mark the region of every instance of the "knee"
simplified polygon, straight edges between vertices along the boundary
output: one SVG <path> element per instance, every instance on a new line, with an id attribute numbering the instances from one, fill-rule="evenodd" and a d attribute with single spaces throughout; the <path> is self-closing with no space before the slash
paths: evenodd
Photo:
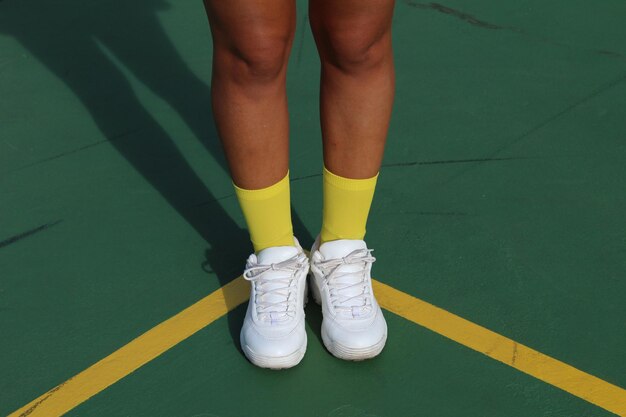
<path id="1" fill-rule="evenodd" d="M 391 35 L 389 31 L 378 33 L 372 33 L 368 31 L 348 30 L 339 30 L 341 31 L 327 32 L 322 37 L 320 52 L 323 65 L 331 65 L 342 72 L 350 74 L 356 74 L 370 71 L 377 68 L 391 58 Z"/>
<path id="2" fill-rule="evenodd" d="M 239 42 L 224 48 L 216 54 L 217 65 L 222 67 L 228 77 L 237 83 L 246 85 L 255 84 L 270 84 L 279 80 L 285 76 L 291 40 L 289 36 L 267 36 L 265 37 L 251 38 L 244 42 Z"/>

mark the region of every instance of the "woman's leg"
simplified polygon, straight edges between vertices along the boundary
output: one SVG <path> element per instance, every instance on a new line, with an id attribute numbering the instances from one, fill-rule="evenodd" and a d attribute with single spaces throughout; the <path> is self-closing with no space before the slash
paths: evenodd
<path id="1" fill-rule="evenodd" d="M 322 242 L 340 239 L 364 239 L 365 227 L 383 154 L 391 113 L 395 83 L 391 36 L 391 24 L 394 4 L 394 0 L 310 0 L 310 21 L 321 60 L 321 120 L 324 150 L 324 217 L 321 238 Z"/>
<path id="2" fill-rule="evenodd" d="M 227 0 L 204 0 L 209 19 L 213 41 L 212 104 L 219 136 L 225 151 L 236 192 L 247 222 L 256 253 L 269 246 L 294 245 L 289 202 L 288 157 L 288 118 L 286 88 L 287 63 L 295 28 L 295 5 L 293 0 Z"/>
<path id="3" fill-rule="evenodd" d="M 295 0 L 205 0 L 213 37 L 214 53 L 212 85 L 212 103 L 219 135 L 224 147 L 238 198 L 249 228 L 256 254 L 249 255 L 243 277 L 252 282 L 249 302 L 240 335 L 241 348 L 250 361 L 258 366 L 270 368 L 287 368 L 297 365 L 305 353 L 307 342 L 304 318 L 304 303 L 308 262 L 303 250 L 294 240 L 291 222 L 288 170 L 288 120 L 286 90 L 286 69 L 295 27 Z"/>
<path id="4" fill-rule="evenodd" d="M 312 290 L 314 296 L 323 306 L 322 336 L 325 345 L 332 354 L 342 359 L 359 360 L 374 357 L 381 352 L 386 342 L 387 328 L 382 312 L 373 294 L 370 272 L 374 259 L 364 240 L 366 224 L 382 159 L 389 124 L 394 92 L 394 70 L 391 45 L 391 23 L 394 0 L 310 0 L 310 20 L 322 64 L 321 87 L 321 117 L 324 151 L 323 187 L 324 194 L 322 230 L 311 251 Z"/>
<path id="5" fill-rule="evenodd" d="M 378 172 L 381 163 L 391 112 L 394 93 L 394 68 L 391 43 L 391 24 L 394 0 L 310 0 L 310 21 L 322 63 L 321 90 L 321 117 L 324 145 L 324 161 L 327 168 L 338 175 L 353 178 L 370 178 Z"/>

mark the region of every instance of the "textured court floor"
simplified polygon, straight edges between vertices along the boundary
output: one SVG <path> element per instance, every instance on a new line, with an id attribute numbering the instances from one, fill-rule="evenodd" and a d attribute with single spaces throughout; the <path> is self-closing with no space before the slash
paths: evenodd
<path id="1" fill-rule="evenodd" d="M 385 159 L 368 227 L 368 244 L 375 249 L 374 276 L 382 282 L 619 387 L 626 386 L 626 4 L 620 0 L 596 2 L 523 0 L 514 2 L 445 0 L 441 3 L 398 0 L 394 23 L 398 86 L 396 104 Z M 211 45 L 202 3 L 194 0 L 72 1 L 0 0 L 0 416 L 14 412 L 237 277 L 251 248 L 216 137 L 209 106 Z M 325 351 L 319 339 L 320 311 L 314 304 L 307 307 L 309 348 L 300 367 L 276 373 L 252 367 L 238 350 L 238 331 L 245 311 L 242 305 L 66 413 L 70 416 L 174 416 L 449 417 L 609 416 L 613 413 L 387 311 L 390 335 L 386 351 L 376 360 L 355 364 L 336 360 Z M 299 1 L 297 36 L 290 61 L 289 86 L 292 130 L 292 200 L 296 235 L 309 247 L 321 224 L 321 147 L 317 105 L 319 66 L 306 18 L 306 3 Z M 29 416 L 46 416 L 35 407 Z"/>

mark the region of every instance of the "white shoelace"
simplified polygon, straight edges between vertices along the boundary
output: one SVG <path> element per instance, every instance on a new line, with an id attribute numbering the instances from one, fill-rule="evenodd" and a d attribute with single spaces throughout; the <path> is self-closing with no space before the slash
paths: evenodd
<path id="1" fill-rule="evenodd" d="M 285 321 L 296 316 L 297 288 L 296 274 L 307 264 L 307 258 L 304 253 L 300 253 L 290 258 L 280 262 L 267 265 L 261 264 L 249 264 L 246 268 L 243 274 L 244 279 L 251 281 L 255 288 L 256 298 L 254 301 L 259 319 L 266 321 L 271 321 L 272 323 Z M 285 272 L 288 274 L 276 274 L 276 272 Z"/>
<path id="2" fill-rule="evenodd" d="M 356 249 L 344 257 L 318 261 L 316 264 L 323 272 L 325 278 L 323 283 L 328 287 L 330 296 L 331 302 L 336 311 L 347 313 L 353 317 L 356 317 L 371 311 L 372 307 L 371 294 L 369 290 L 369 284 L 370 278 L 368 272 L 368 264 L 373 263 L 377 259 L 371 255 L 372 249 Z M 339 269 L 345 265 L 354 265 L 359 267 L 348 271 Z"/>

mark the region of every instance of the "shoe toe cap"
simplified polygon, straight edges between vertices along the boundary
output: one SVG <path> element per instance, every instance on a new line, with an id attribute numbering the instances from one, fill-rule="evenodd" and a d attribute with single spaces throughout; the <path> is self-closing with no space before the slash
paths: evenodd
<path id="1" fill-rule="evenodd" d="M 276 358 L 290 355 L 306 346 L 306 333 L 303 326 L 298 325 L 290 331 L 285 331 L 281 332 L 275 331 L 264 331 L 265 329 L 258 329 L 252 324 L 244 323 L 241 333 L 241 343 L 242 349 L 248 350 L 257 355 Z"/>
<path id="2" fill-rule="evenodd" d="M 372 320 L 368 320 L 365 324 L 349 320 L 337 320 L 325 322 L 325 332 L 330 343 L 338 344 L 344 347 L 357 350 L 362 349 L 367 349 L 379 344 L 384 343 L 387 333 L 387 325 L 381 310 L 378 307 L 375 316 Z"/>

